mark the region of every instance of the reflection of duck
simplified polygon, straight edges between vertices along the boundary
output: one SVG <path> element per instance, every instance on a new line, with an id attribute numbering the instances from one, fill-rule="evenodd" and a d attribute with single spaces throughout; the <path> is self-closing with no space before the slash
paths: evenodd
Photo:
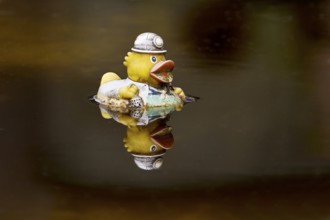
<path id="1" fill-rule="evenodd" d="M 137 37 L 131 52 L 129 52 L 125 58 L 124 64 L 127 68 L 128 79 L 121 79 L 117 74 L 110 72 L 103 75 L 99 89 L 96 97 L 96 101 L 102 104 L 108 105 L 109 103 L 114 102 L 113 99 L 120 100 L 124 100 L 117 104 L 120 106 L 125 107 L 129 104 L 125 100 L 129 100 L 137 96 L 141 97 L 142 106 L 152 107 L 159 106 L 175 106 L 179 108 L 183 105 L 185 95 L 181 88 L 173 88 L 171 84 L 173 77 L 172 71 L 174 67 L 174 62 L 171 60 L 166 60 L 165 57 L 166 50 L 163 49 L 163 41 L 161 37 L 153 33 L 143 33 Z"/>
<path id="2" fill-rule="evenodd" d="M 176 110 L 174 106 L 161 107 L 157 107 L 145 109 L 125 109 L 122 111 L 116 111 L 118 110 L 111 107 L 113 106 L 109 105 L 99 105 L 102 117 L 106 119 L 110 119 L 112 118 L 116 121 L 126 126 L 148 125 L 149 124 L 157 120 L 166 118 L 172 113 Z"/>
<path id="3" fill-rule="evenodd" d="M 157 120 L 145 126 L 140 126 L 128 127 L 127 132 L 127 137 L 123 139 L 128 152 L 134 156 L 134 160 L 137 166 L 142 169 L 146 170 L 150 170 L 159 169 L 163 163 L 162 156 L 169 149 L 173 146 L 174 140 L 173 136 L 171 132 L 172 128 L 166 125 L 164 120 Z"/>
<path id="4" fill-rule="evenodd" d="M 175 107 L 150 108 L 146 109 L 136 109 L 131 112 L 126 112 L 112 111 L 109 106 L 99 105 L 103 117 L 107 119 L 113 118 L 116 121 L 126 126 L 127 126 L 127 135 L 124 139 L 124 145 L 129 153 L 131 153 L 134 157 L 134 161 L 139 168 L 146 170 L 152 170 L 159 169 L 163 163 L 162 157 L 168 149 L 172 148 L 174 141 L 172 133 L 172 127 L 166 125 L 166 123 L 169 119 L 171 113 L 175 111 Z M 142 111 L 137 114 L 136 111 Z"/>

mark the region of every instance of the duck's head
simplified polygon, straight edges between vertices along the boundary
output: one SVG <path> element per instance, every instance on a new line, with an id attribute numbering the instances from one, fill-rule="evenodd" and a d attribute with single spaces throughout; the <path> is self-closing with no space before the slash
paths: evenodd
<path id="1" fill-rule="evenodd" d="M 124 64 L 127 68 L 127 73 L 129 78 L 134 81 L 139 82 L 146 83 L 154 87 L 159 87 L 164 84 L 171 83 L 173 79 L 173 75 L 172 72 L 174 68 L 174 62 L 171 60 L 166 60 L 165 56 L 166 50 L 163 49 L 163 41 L 161 37 L 153 33 L 148 32 L 139 35 L 136 39 L 134 43 L 134 47 L 132 48 L 132 52 L 128 52 L 127 56 L 125 58 Z"/>

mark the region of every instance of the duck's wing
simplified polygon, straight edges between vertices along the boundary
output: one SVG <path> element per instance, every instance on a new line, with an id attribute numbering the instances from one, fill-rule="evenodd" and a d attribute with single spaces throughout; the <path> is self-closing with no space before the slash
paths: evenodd
<path id="1" fill-rule="evenodd" d="M 102 77 L 100 85 L 101 83 L 101 85 L 110 81 L 116 80 L 120 80 L 121 78 L 115 73 L 112 72 L 109 72 L 105 73 Z"/>

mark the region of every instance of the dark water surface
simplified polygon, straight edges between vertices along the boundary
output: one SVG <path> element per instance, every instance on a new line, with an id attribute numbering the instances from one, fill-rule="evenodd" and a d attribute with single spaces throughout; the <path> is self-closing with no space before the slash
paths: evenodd
<path id="1" fill-rule="evenodd" d="M 134 218 L 192 219 L 329 219 L 330 171 L 330 43 L 330 1 L 313 1 L 302 3 L 295 1 L 271 1 L 262 4 L 255 1 L 104 1 L 46 1 L 0 0 L 0 178 L 0 219 L 130 219 Z M 182 111 L 174 113 L 168 123 L 173 127 L 174 147 L 164 155 L 164 164 L 159 171 L 144 171 L 137 168 L 132 157 L 123 146 L 123 139 L 126 135 L 126 127 L 111 120 L 103 119 L 97 106 L 89 102 L 88 97 L 96 93 L 103 73 L 113 71 L 126 78 L 126 70 L 122 63 L 125 55 L 130 50 L 137 35 L 146 31 L 155 32 L 163 37 L 168 58 L 175 61 L 174 85 L 182 87 L 186 93 L 201 97 L 200 101 L 185 106 Z"/>

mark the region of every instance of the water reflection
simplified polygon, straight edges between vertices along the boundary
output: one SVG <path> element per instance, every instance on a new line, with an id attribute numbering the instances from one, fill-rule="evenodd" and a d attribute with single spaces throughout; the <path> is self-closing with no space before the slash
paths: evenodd
<path id="1" fill-rule="evenodd" d="M 175 111 L 175 107 L 169 107 L 142 109 L 136 109 L 124 111 L 113 111 L 110 106 L 102 105 L 99 105 L 102 117 L 106 119 L 112 119 L 128 127 L 127 128 L 126 136 L 124 139 L 124 145 L 129 153 L 131 153 L 134 158 L 135 165 L 144 170 L 157 170 L 162 166 L 163 160 L 162 156 L 166 153 L 167 150 L 171 149 L 174 143 L 174 138 L 172 134 L 172 127 L 166 124 L 170 117 L 171 113 Z"/>

